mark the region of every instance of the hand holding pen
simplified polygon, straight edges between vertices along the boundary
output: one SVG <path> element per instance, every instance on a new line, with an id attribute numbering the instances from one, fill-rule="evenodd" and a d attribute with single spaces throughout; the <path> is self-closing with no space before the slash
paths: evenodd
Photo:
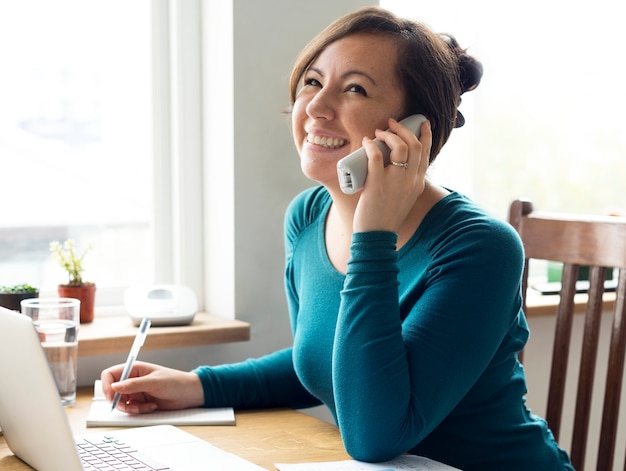
<path id="1" fill-rule="evenodd" d="M 121 376 L 120 381 L 126 380 L 129 376 L 134 363 L 138 356 L 140 350 L 144 343 L 151 324 L 150 320 L 146 318 L 143 318 L 126 361 L 124 369 Z M 112 411 L 116 408 L 120 400 L 121 394 L 115 393 L 112 403 L 111 410 Z"/>

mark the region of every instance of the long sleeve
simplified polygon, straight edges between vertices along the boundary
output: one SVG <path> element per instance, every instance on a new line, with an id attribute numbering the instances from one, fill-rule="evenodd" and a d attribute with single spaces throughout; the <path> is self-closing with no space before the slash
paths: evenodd
<path id="1" fill-rule="evenodd" d="M 414 447 L 423 440 L 451 414 L 489 366 L 508 332 L 519 328 L 517 315 L 521 302 L 518 294 L 523 255 L 517 239 L 503 226 L 500 230 L 477 223 L 474 229 L 465 228 L 447 241 L 440 238 L 439 252 L 431 252 L 430 259 L 422 269 L 428 272 L 421 286 L 399 276 L 395 233 L 368 233 L 354 234 L 348 271 L 342 292 L 333 351 L 333 383 L 338 422 L 348 451 L 357 458 L 372 461 L 388 459 Z M 513 369 L 516 357 L 500 352 L 509 369 Z M 510 382 L 510 373 L 501 377 Z M 494 390 L 502 386 L 493 381 Z"/>
<path id="2" fill-rule="evenodd" d="M 202 382 L 204 390 L 206 407 L 217 407 L 230 406 L 238 408 L 255 408 L 280 407 L 301 408 L 320 404 L 320 401 L 311 396 L 302 386 L 294 371 L 291 347 L 256 359 L 249 359 L 243 362 L 212 367 L 204 366 L 195 369 Z"/>

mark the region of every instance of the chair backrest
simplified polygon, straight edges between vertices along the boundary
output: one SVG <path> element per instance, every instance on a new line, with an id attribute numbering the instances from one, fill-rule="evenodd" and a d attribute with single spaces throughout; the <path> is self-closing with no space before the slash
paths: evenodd
<path id="1" fill-rule="evenodd" d="M 588 216 L 559 213 L 534 212 L 531 201 L 517 200 L 510 205 L 509 221 L 518 232 L 524 245 L 526 261 L 522 285 L 525 309 L 528 284 L 528 259 L 555 261 L 563 263 L 560 297 L 558 304 L 546 416 L 547 421 L 558 441 L 560 431 L 574 309 L 574 298 L 579 267 L 588 265 L 590 281 L 584 323 L 572 440 L 570 451 L 572 462 L 576 471 L 583 471 L 587 444 L 595 369 L 603 304 L 604 284 L 606 270 L 615 268 L 618 274 L 613 316 L 597 464 L 597 471 L 613 470 L 626 341 L 626 218 L 609 216 Z"/>

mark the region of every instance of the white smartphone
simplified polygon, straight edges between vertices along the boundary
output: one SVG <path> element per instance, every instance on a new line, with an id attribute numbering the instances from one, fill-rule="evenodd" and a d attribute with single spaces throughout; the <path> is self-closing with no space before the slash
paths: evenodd
<path id="1" fill-rule="evenodd" d="M 365 151 L 363 146 L 337 162 L 337 171 L 341 190 L 347 194 L 352 194 L 357 192 L 364 186 L 367 175 L 368 158 Z M 419 139 L 422 124 L 427 118 L 420 114 L 415 114 L 404 119 L 399 123 L 411 130 Z M 390 149 L 382 142 L 375 138 L 373 142 L 377 144 L 383 155 L 384 162 L 385 166 L 389 165 L 389 161 Z"/>

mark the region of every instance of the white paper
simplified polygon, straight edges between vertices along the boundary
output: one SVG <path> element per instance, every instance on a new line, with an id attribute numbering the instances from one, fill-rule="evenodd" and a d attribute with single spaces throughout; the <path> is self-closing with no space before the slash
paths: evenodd
<path id="1" fill-rule="evenodd" d="M 378 463 L 370 463 L 353 460 L 349 460 L 330 462 L 295 464 L 274 464 L 279 471 L 406 471 L 461 471 L 456 468 L 431 460 L 427 458 L 414 455 L 403 455 L 390 461 Z"/>

